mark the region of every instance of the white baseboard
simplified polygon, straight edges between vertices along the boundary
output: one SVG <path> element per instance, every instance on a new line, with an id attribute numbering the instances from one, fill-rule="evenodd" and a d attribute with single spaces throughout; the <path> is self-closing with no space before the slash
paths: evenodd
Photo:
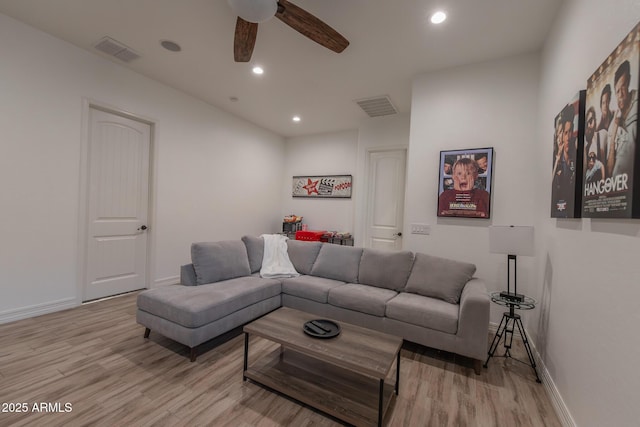
<path id="1" fill-rule="evenodd" d="M 79 305 L 75 297 L 20 308 L 8 310 L 0 313 L 0 324 L 2 324 L 50 313 L 76 307 Z M 152 285 L 154 288 L 164 286 L 176 284 L 180 282 L 180 276 L 172 276 L 155 280 Z"/>
<path id="2" fill-rule="evenodd" d="M 541 379 L 547 393 L 550 397 L 554 408 L 559 418 L 562 425 L 568 427 L 576 427 L 577 425 L 571 415 L 548 371 L 540 359 L 538 353 L 533 347 L 534 356 Z"/>
<path id="3" fill-rule="evenodd" d="M 171 285 L 178 284 L 180 283 L 180 276 L 172 276 L 163 278 L 160 279 L 156 279 L 153 284 L 153 288 Z"/>
<path id="4" fill-rule="evenodd" d="M 536 364 L 536 367 L 541 380 L 546 392 L 549 397 L 562 425 L 566 427 L 575 427 L 577 426 L 569 411 L 546 366 L 540 356 L 533 342 L 530 339 L 529 341 Z M 492 336 L 496 333 L 499 325 L 495 323 L 489 323 L 489 331 Z M 514 336 L 521 338 L 518 330 L 514 331 Z"/>
<path id="5" fill-rule="evenodd" d="M 6 311 L 0 313 L 0 324 L 7 323 L 28 318 L 76 307 L 77 303 L 75 298 L 64 299 L 20 308 Z"/>

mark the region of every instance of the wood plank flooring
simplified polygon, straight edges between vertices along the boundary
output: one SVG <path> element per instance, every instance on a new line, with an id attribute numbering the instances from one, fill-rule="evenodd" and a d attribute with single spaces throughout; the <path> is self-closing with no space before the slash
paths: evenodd
<path id="1" fill-rule="evenodd" d="M 205 344 L 195 363 L 188 362 L 188 348 L 152 332 L 149 340 L 143 339 L 144 328 L 135 322 L 135 293 L 0 326 L 0 426 L 229 426 L 238 427 L 261 426 L 340 426 L 339 422 L 249 381 L 242 382 L 243 336 L 232 333 Z M 475 374 L 470 363 L 453 355 L 406 342 L 402 349 L 400 392 L 385 420 L 388 426 L 561 426 L 550 400 L 528 366 L 510 359 L 494 358 L 480 376 Z M 251 352 L 269 351 L 274 344 L 256 337 L 251 343 Z M 516 357 L 526 361 L 524 349 L 519 345 L 511 352 Z M 25 404 L 27 412 L 15 411 Z"/>

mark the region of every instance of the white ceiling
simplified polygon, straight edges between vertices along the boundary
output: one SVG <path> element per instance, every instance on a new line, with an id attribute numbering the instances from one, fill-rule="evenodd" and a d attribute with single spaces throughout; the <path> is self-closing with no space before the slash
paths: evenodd
<path id="1" fill-rule="evenodd" d="M 233 37 L 236 17 L 225 0 L 0 0 L 0 12 L 24 22 L 98 55 L 107 56 L 93 49 L 93 45 L 104 36 L 110 36 L 141 54 L 141 58 L 122 65 L 171 86 L 283 136 L 288 137 L 356 128 L 367 116 L 353 100 L 387 95 L 400 113 L 409 113 L 411 106 L 411 84 L 413 76 L 429 71 L 540 50 L 561 0 L 290 0 L 295 4 L 312 13 L 346 37 L 351 43 L 343 53 L 336 54 L 306 38 L 275 18 L 261 24 L 251 63 L 235 63 L 233 59 Z M 429 15 L 439 8 L 448 13 L 448 20 L 438 27 L 429 23 Z M 159 40 L 173 40 L 182 46 L 182 52 L 174 53 L 161 48 Z M 260 64 L 266 71 L 258 78 L 251 73 L 252 64 Z M 291 117 L 296 114 L 302 117 L 302 122 L 293 123 Z"/>

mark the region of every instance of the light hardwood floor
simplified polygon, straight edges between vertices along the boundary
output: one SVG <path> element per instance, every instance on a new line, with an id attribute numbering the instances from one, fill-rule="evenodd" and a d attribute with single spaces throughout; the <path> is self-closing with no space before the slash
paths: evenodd
<path id="1" fill-rule="evenodd" d="M 189 363 L 187 348 L 152 332 L 149 341 L 143 338 L 144 328 L 135 322 L 135 293 L 0 326 L 0 409 L 15 412 L 0 412 L 0 426 L 168 426 L 337 426 L 338 422 L 249 381 L 242 382 L 243 336 L 231 334 L 206 344 L 195 362 Z M 530 367 L 511 359 L 493 358 L 481 375 L 475 375 L 469 361 L 455 359 L 454 355 L 406 343 L 402 349 L 400 392 L 385 421 L 390 426 L 558 426 L 559 422 L 543 386 L 536 382 Z M 252 352 L 266 351 L 273 344 L 257 338 L 251 344 Z M 57 412 L 33 412 L 33 405 L 44 403 Z M 519 345 L 511 352 L 516 358 L 527 359 L 524 349 Z M 12 404 L 27 403 L 28 413 L 17 413 Z"/>

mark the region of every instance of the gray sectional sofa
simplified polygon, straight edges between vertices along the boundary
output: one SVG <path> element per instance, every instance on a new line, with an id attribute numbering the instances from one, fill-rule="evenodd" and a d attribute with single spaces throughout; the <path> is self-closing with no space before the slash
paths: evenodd
<path id="1" fill-rule="evenodd" d="M 405 340 L 472 358 L 476 373 L 480 373 L 482 360 L 486 357 L 489 319 L 489 299 L 485 285 L 480 279 L 473 277 L 475 265 L 408 251 L 389 251 L 292 240 L 287 241 L 289 259 L 300 274 L 296 277 L 273 279 L 262 278 L 259 274 L 263 255 L 263 239 L 245 235 L 241 240 L 192 244 L 192 263 L 181 267 L 181 284 L 162 287 L 141 292 L 138 297 L 137 322 L 146 327 L 145 338 L 153 330 L 191 348 L 191 361 L 195 360 L 198 345 L 280 307 L 285 306 L 374 329 L 401 337 Z"/>

